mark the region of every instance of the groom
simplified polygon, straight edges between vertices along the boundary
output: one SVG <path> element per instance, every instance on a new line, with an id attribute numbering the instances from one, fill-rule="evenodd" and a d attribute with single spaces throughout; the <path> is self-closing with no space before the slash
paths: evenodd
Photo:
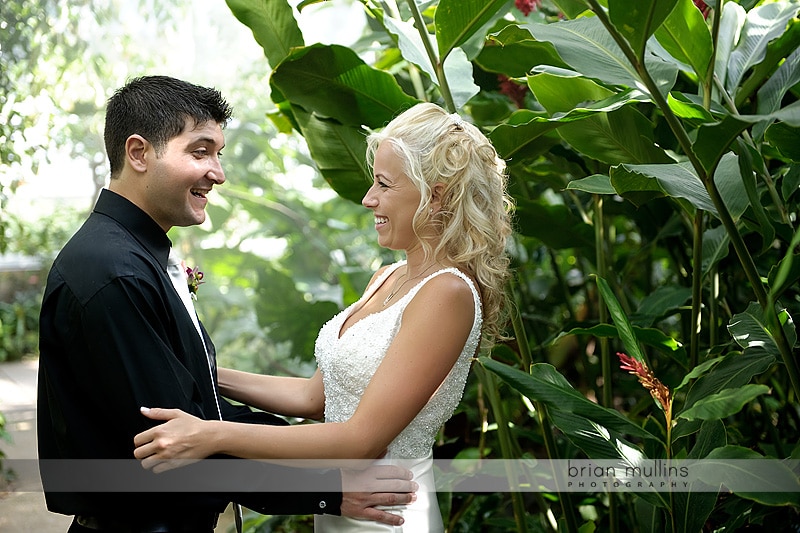
<path id="1" fill-rule="evenodd" d="M 286 423 L 280 419 L 229 403 L 218 396 L 213 344 L 201 325 L 195 326 L 167 272 L 171 244 L 166 232 L 174 226 L 188 226 L 203 223 L 208 192 L 226 180 L 219 158 L 224 144 L 223 128 L 231 116 L 231 109 L 218 91 L 164 76 L 135 78 L 115 93 L 108 103 L 104 136 L 112 174 L 108 189 L 102 191 L 92 214 L 61 251 L 49 273 L 40 315 L 40 353 L 38 403 L 38 442 L 41 473 L 48 510 L 75 516 L 69 532 L 160 533 L 211 533 L 230 495 L 188 492 L 82 492 L 63 489 L 63 472 L 49 465 L 78 465 L 78 460 L 133 459 L 134 436 L 153 425 L 138 411 L 140 406 L 155 405 L 178 408 L 199 417 L 262 423 Z M 410 503 L 414 485 L 398 467 L 382 472 L 375 490 L 395 492 L 269 492 L 235 496 L 252 509 L 269 514 L 340 514 L 399 526 L 403 519 L 373 506 Z M 283 468 L 284 479 L 318 487 L 341 487 L 352 474 Z M 264 475 L 254 468 L 253 477 Z"/>

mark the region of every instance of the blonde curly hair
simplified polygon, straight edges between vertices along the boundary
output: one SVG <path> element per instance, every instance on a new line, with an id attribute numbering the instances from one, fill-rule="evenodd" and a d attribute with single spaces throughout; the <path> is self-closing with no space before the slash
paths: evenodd
<path id="1" fill-rule="evenodd" d="M 466 122 L 457 114 L 449 114 L 437 105 L 430 103 L 420 103 L 400 114 L 379 132 L 372 132 L 367 138 L 367 163 L 372 168 L 378 146 L 388 140 L 403 163 L 404 172 L 420 191 L 422 198 L 414 216 L 413 229 L 418 236 L 423 234 L 423 228 L 433 224 L 440 238 L 435 249 L 424 239 L 420 240 L 427 256 L 443 257 L 462 268 L 477 281 L 483 305 L 483 338 L 486 347 L 502 336 L 506 310 L 505 282 L 509 276 L 509 258 L 506 252 L 506 242 L 512 233 L 511 218 L 513 203 L 507 192 L 506 165 L 484 134 L 475 126 Z M 441 209 L 433 214 L 429 212 L 432 188 L 437 182 L 445 185 L 441 200 Z"/>

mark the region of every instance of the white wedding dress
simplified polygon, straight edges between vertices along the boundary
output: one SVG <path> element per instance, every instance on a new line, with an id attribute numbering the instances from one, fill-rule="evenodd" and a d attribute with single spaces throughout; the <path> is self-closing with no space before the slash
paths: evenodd
<path id="1" fill-rule="evenodd" d="M 381 460 L 402 466 L 414 472 L 414 480 L 420 485 L 416 501 L 409 505 L 387 508 L 390 512 L 403 516 L 405 523 L 401 526 L 395 527 L 375 522 L 330 515 L 315 515 L 315 533 L 380 532 L 436 533 L 444 530 L 436 496 L 433 472 L 432 447 L 439 428 L 450 418 L 461 399 L 472 359 L 480 342 L 482 318 L 479 294 L 472 281 L 456 268 L 446 268 L 428 275 L 393 305 L 363 318 L 351 326 L 340 336 L 342 326 L 347 317 L 373 294 L 386 280 L 393 271 L 406 263 L 402 261 L 390 266 L 367 290 L 360 300 L 338 314 L 323 326 L 316 341 L 315 354 L 323 379 L 325 394 L 325 422 L 344 422 L 352 416 L 369 382 L 381 363 L 394 337 L 400 328 L 403 311 L 425 283 L 436 276 L 451 273 L 463 279 L 472 289 L 474 304 L 474 321 L 466 343 L 457 361 L 438 389 L 416 417 L 389 445 L 387 455 Z"/>

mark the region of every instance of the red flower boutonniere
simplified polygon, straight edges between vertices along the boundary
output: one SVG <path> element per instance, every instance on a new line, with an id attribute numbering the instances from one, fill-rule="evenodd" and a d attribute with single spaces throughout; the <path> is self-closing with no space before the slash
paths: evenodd
<path id="1" fill-rule="evenodd" d="M 187 282 L 189 291 L 192 299 L 196 300 L 197 298 L 196 294 L 201 284 L 204 283 L 203 279 L 204 275 L 202 271 L 200 271 L 199 267 L 191 268 L 184 266 L 187 277 Z"/>

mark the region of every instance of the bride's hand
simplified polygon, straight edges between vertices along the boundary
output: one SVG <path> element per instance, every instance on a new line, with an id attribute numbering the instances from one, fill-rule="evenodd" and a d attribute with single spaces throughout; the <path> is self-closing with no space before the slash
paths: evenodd
<path id="1" fill-rule="evenodd" d="M 138 434 L 134 438 L 135 449 L 134 456 L 141 461 L 142 467 L 158 473 L 189 464 L 215 453 L 209 446 L 208 434 L 203 432 L 205 421 L 177 409 L 166 409 L 141 407 L 141 413 L 148 418 L 166 422 Z"/>

